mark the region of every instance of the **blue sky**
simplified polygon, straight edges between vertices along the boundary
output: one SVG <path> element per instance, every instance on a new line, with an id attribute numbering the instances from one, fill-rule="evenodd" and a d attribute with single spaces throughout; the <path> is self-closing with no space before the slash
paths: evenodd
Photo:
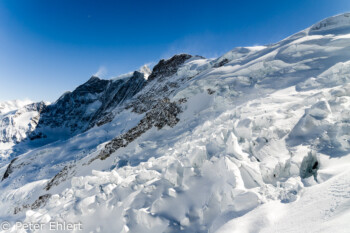
<path id="1" fill-rule="evenodd" d="M 0 101 L 29 98 L 35 101 L 43 100 L 54 101 L 65 91 L 73 89 L 99 70 L 102 78 L 108 78 L 134 70 L 147 63 L 155 63 L 162 58 L 168 58 L 174 54 L 183 52 L 210 57 L 216 57 L 238 46 L 261 45 L 276 42 L 309 26 L 324 18 L 337 14 L 350 11 L 350 0 L 286 0 L 274 1 L 270 0 L 258 1 L 247 0 L 229 1 L 216 0 L 212 1 L 192 1 L 188 0 L 166 1 L 152 1 L 54 0 L 0 0 Z"/>

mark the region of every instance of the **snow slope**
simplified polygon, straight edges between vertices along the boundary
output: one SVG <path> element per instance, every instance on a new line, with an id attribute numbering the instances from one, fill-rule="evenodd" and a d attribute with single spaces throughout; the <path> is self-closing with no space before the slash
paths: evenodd
<path id="1" fill-rule="evenodd" d="M 91 79 L 71 93 L 65 94 L 47 110 L 53 111 L 41 116 L 44 126 L 36 128 L 35 133 L 42 132 L 55 139 L 49 141 L 42 137 L 18 143 L 15 149 L 20 152 L 10 154 L 14 159 L 4 162 L 0 169 L 2 175 L 0 199 L 0 220 L 9 221 L 12 227 L 7 232 L 32 232 L 15 226 L 16 221 L 43 223 L 46 228 L 34 232 L 47 232 L 50 222 L 82 222 L 83 232 L 331 232 L 345 232 L 349 227 L 350 158 L 350 27 L 349 14 L 342 14 L 324 20 L 275 44 L 255 47 L 237 48 L 216 59 L 181 54 L 159 62 L 149 75 L 128 75 L 112 80 Z M 59 138 L 54 137 L 58 129 L 57 125 L 74 129 L 72 133 Z M 56 120 L 54 113 L 64 114 Z M 92 105 L 97 101 L 102 102 L 98 106 Z"/>
<path id="2" fill-rule="evenodd" d="M 249 232 L 338 232 L 348 232 L 349 226 L 348 220 L 350 216 L 349 207 L 350 209 L 350 189 L 349 184 L 350 180 L 349 165 L 349 159 L 345 161 L 346 165 L 337 167 L 343 171 L 338 174 L 334 174 L 334 177 L 322 183 L 305 189 L 299 200 L 287 205 L 278 201 L 272 201 L 243 216 L 230 221 L 224 225 L 217 233 L 234 232 L 244 233 Z"/>
<path id="3" fill-rule="evenodd" d="M 40 114 L 43 109 L 48 103 L 41 102 L 39 103 L 32 103 L 28 100 L 23 101 L 11 101 L 5 102 L 0 104 L 0 158 L 5 161 L 10 154 L 14 152 L 13 150 L 14 146 L 28 137 L 32 131 L 34 131 L 38 123 L 39 117 L 40 119 Z"/>
<path id="4" fill-rule="evenodd" d="M 4 114 L 10 111 L 16 110 L 23 107 L 28 104 L 32 103 L 32 101 L 27 99 L 25 100 L 16 100 L 0 102 L 0 114 Z"/>

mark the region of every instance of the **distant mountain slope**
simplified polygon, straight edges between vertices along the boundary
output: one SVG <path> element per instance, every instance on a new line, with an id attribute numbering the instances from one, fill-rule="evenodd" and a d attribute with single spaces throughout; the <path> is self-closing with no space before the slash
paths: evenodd
<path id="1" fill-rule="evenodd" d="M 29 100 L 14 100 L 12 101 L 8 101 L 0 102 L 0 114 L 4 114 L 10 111 L 16 110 L 29 104 L 33 102 Z"/>
<path id="2" fill-rule="evenodd" d="M 84 232 L 265 232 L 342 232 L 350 227 L 347 217 L 350 213 L 347 183 L 349 179 L 350 159 L 350 14 L 342 14 L 324 20 L 277 43 L 265 46 L 237 48 L 214 60 L 182 53 L 160 61 L 150 73 L 137 71 L 111 80 L 104 80 L 93 77 L 73 91 L 63 95 L 54 103 L 43 108 L 36 127 L 25 140 L 20 141 L 8 150 L 11 161 L 3 161 L 0 170 L 0 219 L 9 221 L 12 226 L 15 221 L 40 222 L 48 226 L 50 221 L 82 222 Z M 9 232 L 24 232 L 13 226 Z"/>
<path id="3" fill-rule="evenodd" d="M 14 101 L 10 102 L 1 103 L 0 106 L 2 106 L 2 111 L 0 114 L 0 157 L 5 160 L 13 151 L 13 147 L 18 143 L 26 139 L 35 129 L 38 123 L 41 113 L 46 106 L 45 102 L 35 103 L 30 103 L 30 101 Z"/>

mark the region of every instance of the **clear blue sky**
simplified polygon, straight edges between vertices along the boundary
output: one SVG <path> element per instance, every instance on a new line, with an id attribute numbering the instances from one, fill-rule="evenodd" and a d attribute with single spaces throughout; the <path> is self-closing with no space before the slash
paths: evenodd
<path id="1" fill-rule="evenodd" d="M 238 46 L 261 45 L 276 42 L 309 26 L 324 18 L 340 13 L 350 11 L 350 0 L 284 0 L 276 1 L 268 0 L 208 1 L 172 0 L 152 1 L 54 0 L 0 0 L 0 101 L 14 99 L 30 98 L 35 101 L 43 100 L 54 101 L 65 91 L 72 90 L 98 71 L 101 67 L 105 70 L 101 76 L 107 78 L 138 69 L 145 63 L 155 63 L 161 58 L 166 58 L 176 53 L 184 52 L 210 57 L 216 57 Z"/>

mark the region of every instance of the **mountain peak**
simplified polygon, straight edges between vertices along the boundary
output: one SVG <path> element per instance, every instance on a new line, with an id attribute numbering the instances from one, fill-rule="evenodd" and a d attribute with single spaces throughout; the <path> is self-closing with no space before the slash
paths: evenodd
<path id="1" fill-rule="evenodd" d="M 192 57 L 192 55 L 186 54 L 177 54 L 179 55 L 175 55 L 169 59 L 165 60 L 166 59 L 162 59 L 157 63 L 159 64 L 155 65 L 151 73 L 148 78 L 148 81 L 152 81 L 153 80 L 157 77 L 162 76 L 170 76 L 176 73 L 178 67 L 184 63 L 184 62 Z"/>
<path id="2" fill-rule="evenodd" d="M 149 75 L 151 74 L 151 70 L 150 69 L 147 65 L 146 63 L 145 66 L 144 64 L 141 68 L 140 66 L 139 72 L 144 74 L 144 78 L 147 80 Z"/>
<path id="3" fill-rule="evenodd" d="M 92 75 L 88 81 L 99 80 L 101 79 L 97 76 L 95 75 L 94 75 Z"/>

